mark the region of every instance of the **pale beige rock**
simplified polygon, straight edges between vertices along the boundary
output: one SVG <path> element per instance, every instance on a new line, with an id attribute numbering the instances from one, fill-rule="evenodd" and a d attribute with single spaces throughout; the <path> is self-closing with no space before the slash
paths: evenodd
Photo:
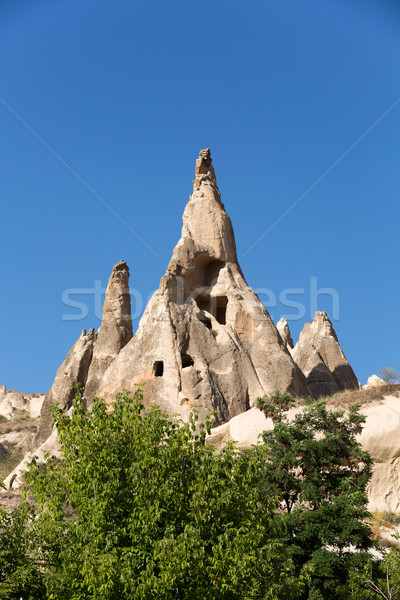
<path id="1" fill-rule="evenodd" d="M 247 449 L 255 444 L 262 443 L 261 436 L 264 431 L 268 431 L 273 429 L 273 423 L 271 418 L 267 419 L 262 411 L 253 406 L 251 409 L 234 417 L 228 422 L 216 427 L 212 428 L 210 434 L 207 438 L 207 444 L 212 445 L 218 450 L 222 449 L 225 444 L 232 441 L 237 442 L 239 448 L 243 449 Z M 290 409 L 286 414 L 288 419 L 291 420 L 302 410 L 301 406 Z"/>
<path id="2" fill-rule="evenodd" d="M 278 322 L 276 326 L 284 344 L 290 353 L 294 346 L 289 327 L 288 323 L 286 319 L 287 318 L 282 317 Z"/>
<path id="3" fill-rule="evenodd" d="M 46 440 L 33 452 L 29 452 L 25 455 L 23 460 L 19 464 L 4 480 L 5 489 L 7 490 L 19 488 L 23 482 L 24 476 L 33 457 L 35 457 L 39 463 L 44 462 L 46 455 L 60 457 L 60 453 L 58 443 L 57 431 L 54 429 Z"/>
<path id="4" fill-rule="evenodd" d="M 58 370 L 52 386 L 43 403 L 41 412 L 39 430 L 34 441 L 36 448 L 44 443 L 51 434 L 53 427 L 53 421 L 51 412 L 51 408 L 55 403 L 65 412 L 70 408 L 75 393 L 72 388 L 77 384 L 85 385 L 92 357 L 94 341 L 95 341 L 95 332 L 92 328 L 87 334 L 85 329 L 70 350 L 66 358 Z"/>
<path id="5" fill-rule="evenodd" d="M 370 512 L 400 512 L 400 398 L 388 396 L 381 401 L 361 407 L 361 413 L 366 416 L 366 422 L 362 433 L 358 438 L 363 448 L 369 452 L 373 460 L 373 474 L 367 489 Z M 254 408 L 233 418 L 228 422 L 211 430 L 211 434 L 207 439 L 207 443 L 221 449 L 228 441 L 236 441 L 239 447 L 244 449 L 260 442 L 260 436 L 264 430 L 272 430 L 272 420 L 266 418 L 260 410 Z M 292 420 L 302 409 L 297 407 L 287 412 L 288 419 Z M 328 403 L 328 408 L 333 409 L 337 408 L 334 404 Z"/>
<path id="6" fill-rule="evenodd" d="M 314 397 L 330 396 L 344 389 L 359 389 L 359 383 L 341 348 L 331 322 L 325 312 L 317 311 L 312 322 L 305 324 L 298 341 L 292 352 L 292 356 L 306 377 L 309 386 Z"/>
<path id="7" fill-rule="evenodd" d="M 86 396 L 89 400 L 96 391 L 99 378 L 103 375 L 108 366 L 126 344 L 132 337 L 132 328 L 129 287 L 129 269 L 124 261 L 120 261 L 113 268 L 107 289 L 103 310 L 102 322 L 97 335 L 92 328 L 87 335 L 85 329 L 70 350 L 66 358 L 58 370 L 52 386 L 44 401 L 43 397 L 30 399 L 30 406 L 31 416 L 36 416 L 40 409 L 40 421 L 38 431 L 33 442 L 33 448 L 55 446 L 55 442 L 51 410 L 52 404 L 57 404 L 65 413 L 69 414 L 75 392 L 72 387 L 78 384 L 87 385 Z M 3 385 L 0 389 L 0 415 L 2 406 L 8 405 L 13 406 L 19 403 L 27 402 L 23 395 L 10 396 Z M 15 470 L 19 478 L 31 459 L 33 453 L 29 453 Z"/>
<path id="8" fill-rule="evenodd" d="M 156 403 L 171 413 L 179 413 L 185 418 L 193 406 L 200 406 L 202 415 L 214 409 L 221 423 L 249 408 L 258 396 L 263 396 L 276 389 L 289 391 L 295 395 L 304 395 L 309 392 L 304 376 L 291 357 L 268 313 L 257 296 L 247 284 L 238 263 L 232 225 L 221 201 L 209 150 L 202 150 L 196 164 L 196 176 L 191 197 L 184 211 L 182 234 L 158 290 L 151 299 L 140 322 L 137 333 L 112 362 L 98 386 L 96 393 L 112 401 L 120 389 L 135 390 L 137 384 L 144 383 L 145 404 Z"/>
<path id="9" fill-rule="evenodd" d="M 89 402 L 97 390 L 98 384 L 108 367 L 123 347 L 129 342 L 132 337 L 131 303 L 129 289 L 129 269 L 125 261 L 121 261 L 113 267 L 106 291 L 101 324 L 96 336 L 93 353 L 86 384 L 85 396 Z"/>
<path id="10" fill-rule="evenodd" d="M 364 390 L 372 387 L 376 387 L 388 384 L 381 378 L 375 374 L 373 374 L 368 378 L 367 383 L 367 384 L 363 386 Z"/>
<path id="11" fill-rule="evenodd" d="M 30 394 L 20 393 L 13 390 L 7 390 L 5 385 L 0 386 L 0 415 L 4 416 L 8 419 L 12 419 L 13 414 L 16 410 L 28 412 L 31 418 L 36 418 L 40 413 L 41 408 L 46 394 Z"/>

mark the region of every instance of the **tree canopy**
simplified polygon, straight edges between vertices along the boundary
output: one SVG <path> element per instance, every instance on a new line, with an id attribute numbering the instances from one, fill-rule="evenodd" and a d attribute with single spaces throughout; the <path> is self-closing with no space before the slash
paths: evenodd
<path id="1" fill-rule="evenodd" d="M 205 443 L 211 422 L 200 423 L 194 413 L 186 424 L 155 407 L 144 411 L 141 391 L 119 394 L 111 411 L 104 399 L 94 398 L 91 411 L 85 410 L 81 389 L 77 389 L 71 417 L 54 408 L 54 418 L 59 437 L 61 458 L 48 457 L 43 465 L 34 460 L 27 474 L 24 504 L 12 513 L 0 511 L 0 600 L 125 600 L 193 600 L 280 600 L 284 599 L 315 600 L 341 598 L 352 600 L 399 597 L 399 552 L 394 548 L 384 561 L 373 560 L 368 552 L 372 545 L 365 490 L 371 473 L 371 459 L 356 440 L 365 420 L 355 405 L 348 412 L 328 410 L 323 401 L 299 410 L 290 421 L 286 416 L 294 401 L 289 395 L 275 392 L 267 399 L 258 399 L 258 406 L 273 421 L 273 429 L 264 432 L 260 443 L 243 452 L 230 443 L 219 452 Z"/>
<path id="2" fill-rule="evenodd" d="M 243 454 L 230 445 L 217 454 L 205 444 L 207 424 L 199 424 L 194 414 L 186 424 L 171 418 L 156 407 L 144 413 L 139 389 L 136 394 L 120 393 L 110 413 L 104 400 L 95 398 L 90 412 L 84 409 L 81 391 L 76 394 L 71 418 L 56 410 L 55 417 L 62 453 L 62 460 L 51 458 L 43 465 L 33 463 L 26 477 L 27 484 L 37 505 L 34 520 L 26 509 L 18 518 L 25 518 L 26 535 L 35 541 L 35 548 L 30 547 L 16 559 L 22 566 L 30 565 L 41 586 L 30 587 L 18 568 L 4 574 L 0 588 L 14 592 L 0 597 L 43 598 L 43 587 L 48 598 L 74 600 L 93 599 L 208 599 L 299 598 L 303 588 L 303 578 L 296 576 L 294 565 L 278 536 L 274 522 L 276 495 L 266 495 L 258 483 L 265 464 L 265 448 L 261 447 L 248 454 Z M 3 531 L 8 527 L 3 514 Z"/>

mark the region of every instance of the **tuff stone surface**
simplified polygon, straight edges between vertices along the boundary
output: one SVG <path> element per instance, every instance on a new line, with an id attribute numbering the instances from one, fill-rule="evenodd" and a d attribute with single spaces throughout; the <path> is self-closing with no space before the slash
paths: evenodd
<path id="1" fill-rule="evenodd" d="M 382 378 L 381 378 L 375 374 L 373 374 L 369 378 L 368 377 L 367 384 L 362 387 L 365 389 L 373 387 L 388 385 L 387 384 Z"/>
<path id="2" fill-rule="evenodd" d="M 51 412 L 51 408 L 54 404 L 58 404 L 62 410 L 66 412 L 70 408 L 75 393 L 72 387 L 79 383 L 85 385 L 92 357 L 95 335 L 94 329 L 90 329 L 88 333 L 83 329 L 81 335 L 69 351 L 66 358 L 59 368 L 52 386 L 43 403 L 41 412 L 39 429 L 34 441 L 35 447 L 42 445 L 51 434 L 53 427 L 53 421 Z"/>
<path id="3" fill-rule="evenodd" d="M 286 319 L 287 318 L 282 317 L 278 322 L 276 326 L 284 344 L 290 353 L 294 346 L 289 327 L 288 323 Z"/>
<path id="4" fill-rule="evenodd" d="M 345 389 L 359 389 L 358 381 L 342 350 L 331 322 L 326 312 L 317 311 L 312 322 L 305 324 L 298 341 L 292 352 L 292 356 L 304 374 L 314 397 L 329 396 Z"/>
<path id="5" fill-rule="evenodd" d="M 125 261 L 121 261 L 113 267 L 106 291 L 102 314 L 102 321 L 97 333 L 93 349 L 93 353 L 87 378 L 85 396 L 90 399 L 96 392 L 99 381 L 108 367 L 123 347 L 129 342 L 132 337 L 131 303 L 129 289 L 129 269 Z"/>
<path id="6" fill-rule="evenodd" d="M 136 333 L 110 365 L 97 387 L 96 393 L 112 401 L 116 393 L 122 389 L 134 390 L 138 384 L 144 383 L 145 404 L 156 403 L 169 412 L 178 413 L 185 417 L 195 405 L 200 407 L 201 415 L 215 410 L 220 423 L 248 409 L 258 396 L 262 396 L 276 389 L 289 391 L 295 395 L 304 395 L 309 392 L 304 376 L 293 360 L 263 304 L 245 281 L 238 262 L 232 224 L 221 201 L 209 149 L 201 151 L 196 163 L 193 193 L 184 211 L 182 236 L 175 248 L 170 263 L 158 289 L 147 306 Z"/>
<path id="7" fill-rule="evenodd" d="M 44 394 L 32 394 L 20 393 L 13 390 L 7 390 L 5 385 L 0 386 L 0 415 L 4 416 L 8 419 L 12 419 L 13 414 L 17 410 L 28 412 L 30 417 L 34 419 L 39 416 L 42 404 L 46 395 Z"/>

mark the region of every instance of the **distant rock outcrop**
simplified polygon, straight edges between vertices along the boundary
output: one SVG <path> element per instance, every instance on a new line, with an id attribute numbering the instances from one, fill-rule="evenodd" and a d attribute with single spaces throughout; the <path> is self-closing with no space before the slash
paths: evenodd
<path id="1" fill-rule="evenodd" d="M 373 374 L 368 378 L 367 382 L 368 383 L 362 387 L 365 388 L 365 389 L 375 387 L 387 385 L 387 382 L 386 382 L 381 378 L 375 374 Z"/>
<path id="2" fill-rule="evenodd" d="M 28 412 L 30 417 L 34 419 L 39 416 L 44 399 L 46 395 L 44 394 L 32 394 L 20 393 L 13 390 L 7 390 L 5 384 L 0 387 L 0 414 L 8 419 L 11 419 L 15 411 L 24 411 Z"/>
<path id="3" fill-rule="evenodd" d="M 359 389 L 359 383 L 339 344 L 338 339 L 327 314 L 322 311 L 317 311 L 312 322 L 305 324 L 298 341 L 292 352 L 292 356 L 306 377 L 313 396 L 317 397 L 330 396 L 344 389 Z"/>

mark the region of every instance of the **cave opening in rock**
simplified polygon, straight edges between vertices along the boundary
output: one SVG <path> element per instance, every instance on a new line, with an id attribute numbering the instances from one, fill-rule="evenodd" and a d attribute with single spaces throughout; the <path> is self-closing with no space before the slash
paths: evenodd
<path id="1" fill-rule="evenodd" d="M 193 358 L 188 354 L 182 354 L 181 357 L 182 364 L 182 368 L 193 366 L 194 364 Z"/>
<path id="2" fill-rule="evenodd" d="M 216 319 L 221 325 L 226 324 L 226 311 L 228 300 L 226 296 L 220 296 L 216 298 Z"/>
<path id="3" fill-rule="evenodd" d="M 212 259 L 210 256 L 200 255 L 196 257 L 194 262 L 195 266 L 195 287 L 211 287 L 217 282 L 220 270 L 226 265 L 223 261 Z"/>
<path id="4" fill-rule="evenodd" d="M 155 361 L 153 367 L 153 373 L 155 377 L 162 377 L 163 375 L 164 369 L 164 365 L 163 361 Z"/>
<path id="5" fill-rule="evenodd" d="M 228 298 L 225 296 L 211 296 L 202 294 L 196 298 L 196 302 L 200 310 L 208 312 L 213 315 L 216 320 L 222 325 L 226 324 L 226 311 L 228 302 Z"/>

